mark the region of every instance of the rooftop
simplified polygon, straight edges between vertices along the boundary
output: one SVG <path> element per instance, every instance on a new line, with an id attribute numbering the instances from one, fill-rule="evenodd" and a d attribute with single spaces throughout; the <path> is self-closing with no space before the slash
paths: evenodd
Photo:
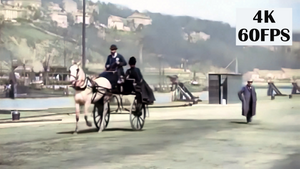
<path id="1" fill-rule="evenodd" d="M 113 22 L 123 22 L 124 18 L 117 16 L 112 15 L 108 18 L 112 19 Z"/>
<path id="2" fill-rule="evenodd" d="M 152 19 L 150 17 L 145 14 L 137 12 L 134 12 L 134 13 L 126 18 L 131 19 L 136 18 L 147 19 Z"/>

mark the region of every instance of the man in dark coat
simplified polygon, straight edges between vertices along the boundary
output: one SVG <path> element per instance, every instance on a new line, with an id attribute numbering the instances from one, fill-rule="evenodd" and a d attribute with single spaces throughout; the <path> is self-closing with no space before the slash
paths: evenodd
<path id="1" fill-rule="evenodd" d="M 255 88 L 252 85 L 253 81 L 252 80 L 248 80 L 247 83 L 247 85 L 243 87 L 242 88 L 238 93 L 238 96 L 239 98 L 242 102 L 242 115 L 245 116 L 246 116 L 247 122 L 248 123 L 252 121 L 252 117 L 256 115 L 256 104 L 257 100 Z"/>
<path id="2" fill-rule="evenodd" d="M 113 44 L 110 48 L 111 52 L 110 56 L 109 54 L 106 61 L 105 66 L 106 71 L 116 71 L 117 73 L 118 78 L 120 81 L 120 77 L 123 76 L 124 76 L 124 71 L 123 66 L 126 66 L 127 64 L 126 60 L 124 58 L 121 54 L 117 53 L 117 46 Z M 111 74 L 107 75 L 109 74 L 106 72 L 104 72 L 100 74 L 99 77 L 104 77 L 111 76 Z"/>
<path id="3" fill-rule="evenodd" d="M 139 68 L 135 67 L 136 63 L 136 61 L 135 57 L 131 57 L 129 60 L 129 63 L 130 67 L 126 72 L 126 77 L 129 78 L 135 79 L 136 84 L 141 88 L 142 100 L 144 103 L 149 104 L 153 104 L 153 103 L 155 100 L 155 98 L 152 90 L 143 78 L 143 76 Z"/>
<path id="4" fill-rule="evenodd" d="M 16 97 L 17 89 L 17 80 L 15 74 L 16 73 L 12 70 L 9 74 L 9 85 L 10 83 L 9 97 L 13 99 Z"/>

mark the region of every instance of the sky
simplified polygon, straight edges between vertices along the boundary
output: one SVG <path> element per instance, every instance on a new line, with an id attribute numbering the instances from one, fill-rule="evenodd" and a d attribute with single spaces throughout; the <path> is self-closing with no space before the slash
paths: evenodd
<path id="1" fill-rule="evenodd" d="M 300 0 L 99 0 L 102 2 L 108 2 L 123 5 L 128 7 L 134 10 L 137 10 L 141 12 L 145 11 L 154 12 L 179 16 L 183 15 L 188 16 L 197 17 L 197 18 L 224 22 L 228 23 L 232 26 L 235 26 L 236 16 L 236 9 L 239 8 L 293 8 L 293 31 L 300 31 Z M 92 0 L 95 2 L 96 0 Z"/>

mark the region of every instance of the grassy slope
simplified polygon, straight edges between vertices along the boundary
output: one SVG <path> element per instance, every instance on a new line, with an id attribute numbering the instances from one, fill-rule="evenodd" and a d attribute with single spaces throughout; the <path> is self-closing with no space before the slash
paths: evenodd
<path id="1" fill-rule="evenodd" d="M 28 41 L 34 43 L 32 42 L 37 42 L 43 40 L 54 40 L 55 38 L 56 37 L 47 34 L 32 27 L 28 24 L 24 23 L 20 25 L 10 24 L 6 24 L 3 30 L 5 35 L 8 36 L 12 36 L 20 38 L 24 38 Z"/>
<path id="2" fill-rule="evenodd" d="M 15 37 L 16 39 L 20 39 L 22 38 L 27 39 L 27 42 L 29 46 L 33 47 L 34 45 L 35 44 L 45 40 L 59 40 L 58 51 L 62 51 L 64 49 L 62 49 L 64 44 L 63 40 L 55 36 L 51 35 L 50 35 L 31 26 L 27 23 L 18 24 L 12 23 L 7 23 L 3 29 L 2 30 L 2 34 L 5 40 L 5 42 L 10 41 L 8 37 Z M 104 57 L 96 51 L 92 49 L 87 49 L 87 55 L 91 55 L 91 57 Z M 3 47 L 0 51 L 2 55 L 0 57 L 1 60 L 9 60 L 8 58 L 9 52 L 7 52 Z M 71 50 L 73 50 L 77 45 L 75 44 L 66 42 L 65 47 Z M 63 60 L 62 55 L 63 57 L 63 53 L 61 53 L 61 60 Z M 70 58 L 66 59 L 69 60 Z"/>

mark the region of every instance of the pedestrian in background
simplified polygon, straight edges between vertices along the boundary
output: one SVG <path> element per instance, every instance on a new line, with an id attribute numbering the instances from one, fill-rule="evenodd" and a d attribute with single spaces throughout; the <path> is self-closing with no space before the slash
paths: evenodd
<path id="1" fill-rule="evenodd" d="M 247 123 L 249 123 L 252 121 L 252 117 L 256 115 L 256 107 L 257 97 L 255 89 L 252 85 L 253 81 L 252 79 L 247 81 L 247 85 L 243 87 L 242 88 L 238 93 L 238 96 L 242 103 L 242 115 L 245 116 L 246 116 Z"/>

